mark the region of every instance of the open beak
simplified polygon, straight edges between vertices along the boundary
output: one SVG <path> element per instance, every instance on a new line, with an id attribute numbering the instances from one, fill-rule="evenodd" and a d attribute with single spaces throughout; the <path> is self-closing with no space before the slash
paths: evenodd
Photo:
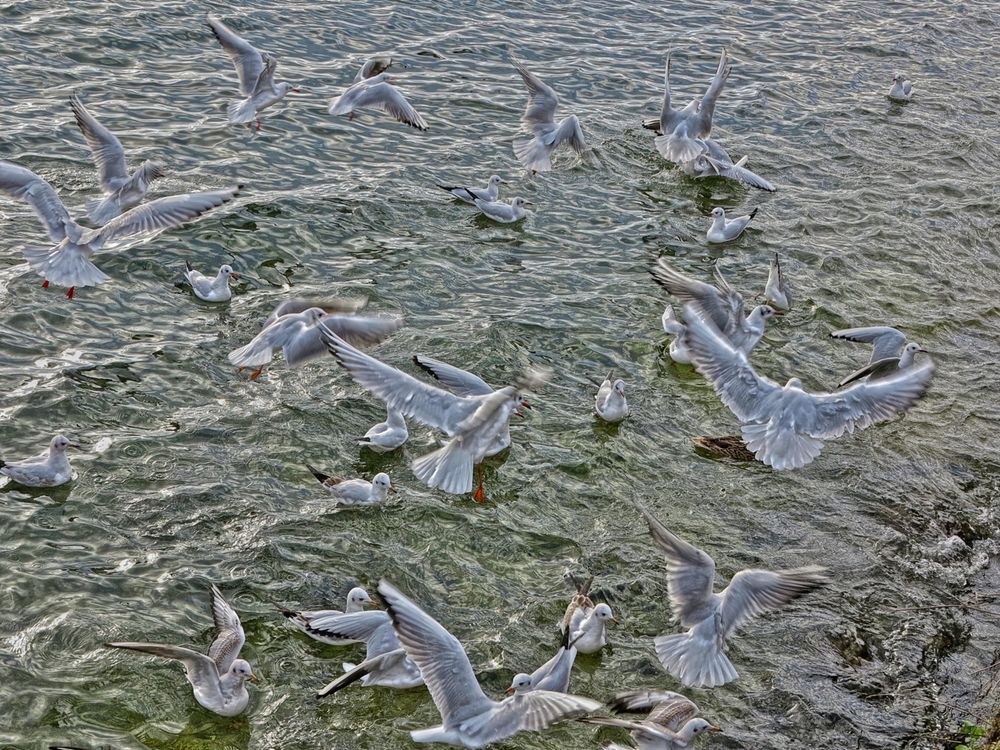
<path id="1" fill-rule="evenodd" d="M 248 679 L 253 681 L 258 682 L 259 681 L 257 676 L 254 674 L 252 674 L 248 676 Z"/>
<path id="2" fill-rule="evenodd" d="M 708 727 L 708 731 L 714 733 L 720 733 L 723 731 L 721 727 L 713 725 Z"/>
<path id="3" fill-rule="evenodd" d="M 81 446 L 77 443 L 70 442 L 67 445 L 68 448 L 72 448 L 79 449 Z"/>
<path id="4" fill-rule="evenodd" d="M 301 88 L 298 86 L 294 86 L 291 88 L 291 92 L 297 93 L 301 93 Z"/>
<path id="5" fill-rule="evenodd" d="M 505 690 L 505 694 L 510 694 L 515 692 L 514 688 L 513 687 L 509 687 Z"/>
<path id="6" fill-rule="evenodd" d="M 613 616 L 613 617 L 610 618 L 610 622 L 616 624 L 618 624 L 619 621 L 618 618 Z"/>
<path id="7" fill-rule="evenodd" d="M 785 312 L 775 309 L 773 314 L 776 316 L 781 317 L 785 316 Z"/>
<path id="8" fill-rule="evenodd" d="M 929 350 L 928 350 L 924 348 L 919 348 L 917 351 L 917 352 L 922 353 L 929 353 Z"/>
<path id="9" fill-rule="evenodd" d="M 392 493 L 396 493 L 399 491 L 392 485 L 391 484 L 388 488 L 388 491 Z"/>
<path id="10" fill-rule="evenodd" d="M 532 202 L 528 201 L 524 201 L 523 205 L 529 206 L 533 206 L 534 205 Z"/>
<path id="11" fill-rule="evenodd" d="M 230 273 L 230 276 L 235 279 L 239 279 L 239 277 L 238 273 L 234 272 Z"/>
<path id="12" fill-rule="evenodd" d="M 499 182 L 502 184 L 506 185 L 511 184 L 509 181 L 501 179 Z"/>
<path id="13" fill-rule="evenodd" d="M 522 400 L 520 403 L 521 406 L 530 410 L 533 409 L 532 405 L 528 402 L 526 400 Z"/>
<path id="14" fill-rule="evenodd" d="M 365 603 L 365 607 L 366 606 L 373 608 L 378 609 L 379 606 L 377 602 L 373 600 L 370 600 Z"/>

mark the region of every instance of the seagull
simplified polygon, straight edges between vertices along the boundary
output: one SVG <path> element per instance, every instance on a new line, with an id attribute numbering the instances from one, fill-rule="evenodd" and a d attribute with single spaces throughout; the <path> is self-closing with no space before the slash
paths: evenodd
<path id="1" fill-rule="evenodd" d="M 690 354 L 684 342 L 685 325 L 677 319 L 672 305 L 667 304 L 661 317 L 661 323 L 664 331 L 672 337 L 669 346 L 669 354 L 672 360 L 681 364 L 691 364 Z"/>
<path id="2" fill-rule="evenodd" d="M 487 396 L 491 395 L 497 391 L 477 375 L 426 355 L 414 355 L 412 359 L 414 363 L 441 383 L 445 388 L 453 394 L 464 397 Z M 509 428 L 500 433 L 495 443 L 486 453 L 487 457 L 497 454 L 509 447 L 511 441 Z M 520 406 L 530 409 L 532 408 L 527 401 L 522 401 Z"/>
<path id="3" fill-rule="evenodd" d="M 630 411 L 627 402 L 625 392 L 625 384 L 623 380 L 619 379 L 612 381 L 613 371 L 611 371 L 599 387 L 595 400 L 595 410 L 600 418 L 608 422 L 619 422 L 629 415 Z"/>
<path id="4" fill-rule="evenodd" d="M 564 693 L 568 692 L 569 683 L 574 662 L 578 652 L 575 643 L 570 642 L 568 631 L 564 635 L 564 641 L 555 655 L 529 675 L 531 690 L 546 690 Z"/>
<path id="5" fill-rule="evenodd" d="M 397 637 L 389 615 L 383 611 L 376 611 L 325 617 L 314 620 L 310 634 L 315 638 L 333 639 L 338 638 L 364 642 L 366 646 L 366 657 L 360 664 L 343 663 L 344 673 L 317 692 L 317 697 L 324 697 L 360 680 L 363 686 L 378 686 L 405 689 L 419 686 L 424 684 L 419 667 L 407 654 Z"/>
<path id="6" fill-rule="evenodd" d="M 687 633 L 660 636 L 653 639 L 657 656 L 670 674 L 687 687 L 717 687 L 737 679 L 738 674 L 726 654 L 726 641 L 737 629 L 765 611 L 779 608 L 799 597 L 829 583 L 824 568 L 814 566 L 791 570 L 772 571 L 759 569 L 745 569 L 736 573 L 722 593 L 714 593 L 715 563 L 709 555 L 679 538 L 668 530 L 643 506 L 636 503 L 637 508 L 646 521 L 655 542 L 666 557 L 668 594 L 675 620 L 683 627 L 688 628 Z"/>
<path id="7" fill-rule="evenodd" d="M 75 287 L 95 286 L 110 279 L 88 259 L 96 252 L 114 248 L 128 237 L 149 236 L 181 225 L 232 200 L 239 192 L 242 186 L 215 191 L 176 195 L 157 199 L 129 210 L 97 229 L 85 229 L 74 221 L 50 184 L 29 170 L 9 162 L 0 161 L 0 192 L 30 205 L 56 245 L 52 247 L 26 246 L 23 251 L 28 263 L 44 279 L 43 288 L 48 288 L 50 282 L 68 287 L 67 297 L 73 299 Z"/>
<path id="8" fill-rule="evenodd" d="M 571 575 L 571 579 L 577 587 L 577 594 L 571 599 L 559 627 L 564 639 L 573 644 L 579 653 L 588 654 L 600 651 L 606 643 L 606 625 L 608 621 L 614 623 L 618 622 L 611 609 L 606 603 L 595 604 L 589 596 L 589 591 L 593 581 L 592 577 L 582 585 Z"/>
<path id="9" fill-rule="evenodd" d="M 522 197 L 515 197 L 510 204 L 500 201 L 486 201 L 476 197 L 473 202 L 488 218 L 501 223 L 514 223 L 527 217 L 530 212 L 524 207 L 534 205 Z"/>
<path id="10" fill-rule="evenodd" d="M 656 148 L 667 160 L 680 164 L 693 160 L 707 149 L 703 141 L 711 132 L 713 115 L 716 102 L 731 71 L 730 67 L 727 63 L 727 51 L 723 49 L 715 76 L 700 102 L 695 100 L 683 109 L 677 110 L 672 107 L 669 80 L 670 50 L 667 55 L 664 76 L 664 95 L 660 119 L 660 135 L 654 141 Z"/>
<path id="11" fill-rule="evenodd" d="M 554 118 L 559 101 L 554 90 L 525 68 L 521 63 L 515 62 L 514 66 L 528 88 L 529 100 L 521 120 L 522 130 L 532 135 L 532 139 L 514 141 L 513 148 L 516 157 L 532 174 L 552 170 L 551 153 L 565 142 L 579 154 L 584 154 L 588 148 L 577 117 L 572 114 L 556 124 Z"/>
<path id="12" fill-rule="evenodd" d="M 372 505 L 384 503 L 387 499 L 388 493 L 396 493 L 397 489 L 392 485 L 389 475 L 385 473 L 379 473 L 374 476 L 371 482 L 361 479 L 345 479 L 325 474 L 307 465 L 308 469 L 330 494 L 334 496 L 338 505 L 353 506 Z"/>
<path id="13" fill-rule="evenodd" d="M 749 450 L 761 461 L 779 471 L 799 468 L 812 462 L 821 453 L 823 442 L 888 419 L 907 410 L 926 392 L 934 367 L 931 361 L 903 369 L 891 377 L 862 382 L 835 393 L 811 393 L 804 390 L 800 379 L 793 377 L 783 386 L 756 373 L 748 361 L 745 353 L 736 349 L 709 320 L 690 305 L 685 309 L 686 341 L 696 368 L 711 383 L 723 402 L 742 423 L 742 434 Z"/>
<path id="14" fill-rule="evenodd" d="M 492 175 L 489 179 L 486 188 L 479 188 L 469 187 L 437 185 L 442 189 L 446 191 L 456 198 L 464 202 L 474 205 L 477 199 L 490 203 L 498 201 L 499 195 L 499 186 L 502 184 L 510 184 L 497 175 Z"/>
<path id="15" fill-rule="evenodd" d="M 587 717 L 580 720 L 587 723 L 631 729 L 631 736 L 639 750 L 688 750 L 694 747 L 695 739 L 705 732 L 719 733 L 722 729 L 697 716 L 700 710 L 691 700 L 675 692 L 642 690 L 620 693 L 608 703 L 614 713 L 648 712 L 647 718 L 639 722 L 613 718 Z M 607 745 L 608 750 L 625 750 L 621 745 Z"/>
<path id="16" fill-rule="evenodd" d="M 680 168 L 687 174 L 695 178 L 714 177 L 721 177 L 734 180 L 751 187 L 771 192 L 777 190 L 773 184 L 746 168 L 749 157 L 745 155 L 735 162 L 724 148 L 716 141 L 707 138 L 702 141 L 705 151 L 691 160 L 680 164 Z"/>
<path id="17" fill-rule="evenodd" d="M 103 225 L 123 212 L 141 203 L 152 181 L 165 175 L 163 164 L 147 159 L 130 175 L 127 167 L 124 150 L 118 138 L 99 122 L 84 106 L 78 97 L 74 96 L 69 99 L 77 124 L 89 146 L 98 169 L 101 186 L 106 195 L 105 199 L 88 201 L 86 207 L 90 220 L 99 225 Z"/>
<path id="18" fill-rule="evenodd" d="M 358 315 L 331 315 L 320 307 L 312 307 L 300 312 L 283 314 L 275 318 L 260 331 L 250 343 L 229 353 L 228 360 L 241 371 L 250 367 L 256 368 L 251 374 L 251 379 L 256 379 L 273 357 L 276 349 L 281 349 L 287 365 L 294 367 L 309 361 L 326 356 L 326 348 L 320 336 L 321 330 L 327 329 L 348 340 L 361 345 L 372 345 L 380 342 L 403 324 L 400 318 L 362 316 Z"/>
<path id="19" fill-rule="evenodd" d="M 519 390 L 544 382 L 544 375 L 531 373 L 513 385 L 478 395 L 458 395 L 423 382 L 358 350 L 329 330 L 324 330 L 322 336 L 329 350 L 357 383 L 403 415 L 440 430 L 451 438 L 443 447 L 417 459 L 412 464 L 413 473 L 425 484 L 452 494 L 473 493 L 473 481 L 476 468 L 484 458 L 498 452 L 498 444 L 508 437 L 509 419 L 519 407 L 526 404 Z M 485 501 L 482 476 L 472 495 L 477 502 Z"/>
<path id="20" fill-rule="evenodd" d="M 493 701 L 483 693 L 465 651 L 457 639 L 394 586 L 382 579 L 378 590 L 388 604 L 388 612 L 402 647 L 419 668 L 442 719 L 442 725 L 410 732 L 414 742 L 439 742 L 471 748 L 480 748 L 523 731 L 540 731 L 557 722 L 597 710 L 601 704 L 592 699 L 545 690 L 531 690 L 529 675 L 517 675 L 512 686 L 514 696 L 500 702 Z"/>
<path id="21" fill-rule="evenodd" d="M 209 302 L 218 302 L 230 300 L 232 295 L 229 285 L 229 278 L 238 279 L 238 274 L 227 264 L 220 266 L 217 276 L 213 278 L 204 275 L 193 268 L 190 263 L 186 262 L 185 277 L 191 286 L 196 297 Z"/>
<path id="22" fill-rule="evenodd" d="M 757 305 L 746 317 L 742 296 L 731 287 L 716 266 L 715 273 L 718 287 L 688 277 L 672 268 L 662 257 L 651 272 L 655 281 L 684 303 L 693 304 L 698 310 L 703 311 L 738 350 L 749 354 L 762 338 L 768 318 L 783 315 L 769 305 Z M 686 346 L 682 338 L 681 345 Z"/>
<path id="23" fill-rule="evenodd" d="M 334 609 L 324 610 L 305 610 L 297 611 L 279 607 L 279 611 L 284 615 L 293 626 L 316 640 L 329 645 L 347 645 L 358 641 L 355 639 L 348 639 L 331 637 L 317 629 L 317 624 L 322 622 L 329 618 L 338 617 L 345 614 L 353 614 L 364 611 L 365 607 L 377 607 L 377 603 L 372 599 L 366 590 L 360 587 L 354 587 L 347 594 L 344 611 Z"/>
<path id="24" fill-rule="evenodd" d="M 908 101 L 911 99 L 913 90 L 911 82 L 906 79 L 902 74 L 896 74 L 893 79 L 893 84 L 888 94 L 889 98 L 900 101 Z"/>
<path id="25" fill-rule="evenodd" d="M 381 453 L 394 450 L 402 446 L 408 439 L 408 431 L 404 417 L 399 411 L 386 407 L 387 415 L 386 420 L 375 425 L 367 431 L 363 437 L 358 439 L 358 443 L 376 452 Z"/>
<path id="26" fill-rule="evenodd" d="M 18 484 L 30 487 L 52 487 L 64 484 L 72 480 L 73 472 L 69 459 L 66 454 L 67 448 L 80 448 L 78 444 L 61 435 L 56 435 L 51 439 L 48 449 L 35 456 L 11 463 L 0 461 L 0 475 L 6 476 Z"/>
<path id="27" fill-rule="evenodd" d="M 791 308 L 792 300 L 791 292 L 784 278 L 780 264 L 779 255 L 775 253 L 771 263 L 763 297 L 765 304 L 780 310 L 786 311 Z"/>
<path id="28" fill-rule="evenodd" d="M 420 130 L 427 130 L 428 126 L 424 119 L 393 84 L 388 73 L 383 72 L 368 78 L 364 78 L 354 83 L 339 96 L 332 100 L 328 110 L 331 115 L 348 115 L 348 120 L 353 120 L 356 110 L 370 107 L 382 110 L 398 121 Z"/>
<path id="29" fill-rule="evenodd" d="M 847 328 L 831 332 L 831 337 L 873 345 L 873 352 L 868 364 L 845 378 L 838 384 L 838 388 L 842 388 L 846 385 L 862 378 L 872 381 L 891 376 L 914 365 L 916 354 L 929 352 L 918 343 L 908 342 L 906 335 L 894 328 L 886 326 Z"/>
<path id="30" fill-rule="evenodd" d="M 245 640 L 244 632 L 237 614 L 225 600 L 216 586 L 211 585 L 211 602 L 215 631 L 215 637 L 207 655 L 183 647 L 137 642 L 115 642 L 104 644 L 109 647 L 137 651 L 182 662 L 185 667 L 187 678 L 193 689 L 195 699 L 201 706 L 214 713 L 227 717 L 237 716 L 247 708 L 250 699 L 245 684 L 246 680 L 256 680 L 249 663 L 238 657 Z"/>
<path id="31" fill-rule="evenodd" d="M 727 219 L 724 208 L 717 206 L 711 210 L 712 221 L 706 235 L 709 243 L 719 244 L 735 240 L 743 233 L 757 213 L 758 209 L 754 208 L 749 215 L 740 216 L 732 219 Z"/>
<path id="32" fill-rule="evenodd" d="M 233 101 L 227 107 L 228 121 L 233 124 L 246 124 L 248 128 L 251 122 L 255 122 L 257 131 L 261 129 L 259 112 L 281 100 L 288 92 L 300 92 L 299 87 L 287 82 L 274 82 L 277 60 L 269 53 L 259 51 L 229 28 L 217 17 L 208 14 L 207 24 L 225 51 L 233 61 L 239 80 L 241 94 L 247 98 Z"/>

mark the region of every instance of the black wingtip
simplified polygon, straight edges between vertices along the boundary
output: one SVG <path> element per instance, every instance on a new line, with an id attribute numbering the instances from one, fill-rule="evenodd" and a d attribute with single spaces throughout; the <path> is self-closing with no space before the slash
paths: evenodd
<path id="1" fill-rule="evenodd" d="M 189 261 L 185 261 L 186 270 L 190 272 L 194 270 L 193 267 Z"/>
<path id="2" fill-rule="evenodd" d="M 750 213 L 749 215 L 752 220 L 757 214 L 759 209 L 759 208 L 755 207 Z"/>
<path id="3" fill-rule="evenodd" d="M 319 471 L 310 465 L 306 463 L 306 468 L 312 473 L 314 477 L 322 483 L 324 483 L 331 477 Z"/>
<path id="4" fill-rule="evenodd" d="M 288 609 L 280 605 L 276 604 L 272 606 L 274 606 L 277 611 L 285 617 L 289 619 L 293 619 L 299 616 L 300 613 L 296 611 Z"/>

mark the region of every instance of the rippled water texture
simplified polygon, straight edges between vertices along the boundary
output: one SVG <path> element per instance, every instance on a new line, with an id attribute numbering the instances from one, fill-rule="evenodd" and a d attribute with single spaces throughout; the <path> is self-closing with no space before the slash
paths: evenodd
<path id="1" fill-rule="evenodd" d="M 138 748 L 407 748 L 407 731 L 438 720 L 427 692 L 353 688 L 317 704 L 311 693 L 360 654 L 292 634 L 272 605 L 336 604 L 351 585 L 391 577 L 461 637 L 488 692 L 497 697 L 515 672 L 535 668 L 557 648 L 566 568 L 597 576 L 595 587 L 622 618 L 603 656 L 580 658 L 572 688 L 600 698 L 638 685 L 677 689 L 655 660 L 650 637 L 670 629 L 663 566 L 629 500 L 642 499 L 672 528 L 713 554 L 724 579 L 746 565 L 829 565 L 836 583 L 777 617 L 764 617 L 731 643 L 741 680 L 715 691 L 687 691 L 725 732 L 704 744 L 724 748 L 932 747 L 957 718 L 980 710 L 998 633 L 986 594 L 995 589 L 999 326 L 997 213 L 998 14 L 995 2 L 656 3 L 598 0 L 587 3 L 240 3 L 48 3 L 0 3 L 0 155 L 35 170 L 55 185 L 76 214 L 97 193 L 96 174 L 66 100 L 74 91 L 122 138 L 132 164 L 157 155 L 170 169 L 154 195 L 246 182 L 237 204 L 99 263 L 114 281 L 68 300 L 25 269 L 19 247 L 43 238 L 26 207 L 0 201 L 0 449 L 5 457 L 33 454 L 59 429 L 87 442 L 74 485 L 49 492 L 4 491 L 0 577 L 0 744 L 40 748 L 53 742 Z M 931 350 L 939 368 L 929 395 L 905 418 L 836 441 L 807 469 L 791 474 L 694 454 L 689 435 L 733 433 L 737 424 L 697 374 L 664 358 L 659 320 L 665 299 L 646 271 L 661 254 L 703 279 L 716 261 L 749 297 L 763 288 L 768 258 L 782 253 L 798 302 L 753 354 L 756 367 L 780 381 L 799 374 L 810 388 L 827 388 L 867 358 L 865 349 L 828 339 L 831 328 L 884 322 L 902 327 Z M 515 428 L 510 456 L 488 470 L 486 507 L 422 488 L 407 468 L 436 438 L 422 427 L 398 454 L 374 458 L 352 444 L 384 412 L 330 360 L 292 371 L 278 364 L 255 384 L 237 376 L 225 360 L 280 298 L 330 294 L 365 295 L 374 311 L 403 313 L 408 325 L 375 352 L 405 369 L 412 353 L 428 353 L 502 384 L 530 363 L 551 365 L 557 376 L 533 396 L 536 410 Z M 672 46 L 677 97 L 701 95 L 725 44 L 735 68 L 716 112 L 716 136 L 780 189 L 769 195 L 719 181 L 694 182 L 663 163 L 639 122 L 657 113 L 665 50 Z M 249 637 L 244 654 L 263 677 L 246 716 L 233 723 L 198 709 L 176 665 L 101 648 L 102 641 L 145 638 L 205 647 L 211 635 L 207 582 L 216 581 L 241 614 Z M 520 173 L 510 150 L 526 95 L 510 61 L 521 58 L 562 95 L 562 112 L 578 114 L 603 166 L 590 167 L 563 153 L 554 172 L 531 180 Z M 225 103 L 237 92 L 234 71 L 202 21 L 210 9 L 279 59 L 279 76 L 301 84 L 303 93 L 268 111 L 260 134 L 225 125 Z M 423 134 L 368 112 L 352 123 L 327 116 L 327 101 L 347 84 L 366 55 L 392 53 L 400 85 L 432 126 Z M 538 210 L 523 226 L 494 225 L 447 199 L 434 182 L 482 181 L 496 171 Z M 366 477 L 386 469 L 403 491 L 384 509 L 335 513 L 304 465 Z M 206 268 L 230 262 L 242 276 L 231 305 L 204 305 L 181 283 L 184 260 Z M 597 425 L 591 413 L 596 384 L 611 366 L 627 381 L 634 415 L 616 430 Z M 708 248 L 703 238 L 711 206 L 761 210 L 751 232 L 725 248 Z M 510 740 L 508 748 L 585 749 L 619 736 L 579 725 Z M 883 97 L 897 69 L 915 81 L 914 102 L 896 106 Z"/>

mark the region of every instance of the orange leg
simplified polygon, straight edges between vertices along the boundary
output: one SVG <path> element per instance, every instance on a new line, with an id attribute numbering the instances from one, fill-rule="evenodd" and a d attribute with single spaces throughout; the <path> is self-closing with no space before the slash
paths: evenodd
<path id="1" fill-rule="evenodd" d="M 49 282 L 46 278 L 46 280 L 43 280 L 42 288 L 46 290 L 49 286 Z"/>
<path id="2" fill-rule="evenodd" d="M 353 121 L 354 117 L 355 119 L 355 114 L 353 111 L 348 114 L 348 121 Z"/>
<path id="3" fill-rule="evenodd" d="M 481 465 L 477 465 L 474 470 L 474 474 L 478 475 L 478 483 L 473 494 L 474 500 L 479 503 L 484 503 L 486 498 L 483 485 L 484 479 L 484 473 Z"/>
<path id="4" fill-rule="evenodd" d="M 250 380 L 255 380 L 263 373 L 264 366 L 261 366 L 252 372 L 249 376 Z"/>
<path id="5" fill-rule="evenodd" d="M 69 299 L 73 299 L 74 297 L 74 293 L 75 287 L 70 287 L 66 293 L 67 298 Z"/>
<path id="6" fill-rule="evenodd" d="M 257 118 L 256 121 L 256 130 L 258 131 L 262 130 L 262 124 L 259 118 Z"/>

